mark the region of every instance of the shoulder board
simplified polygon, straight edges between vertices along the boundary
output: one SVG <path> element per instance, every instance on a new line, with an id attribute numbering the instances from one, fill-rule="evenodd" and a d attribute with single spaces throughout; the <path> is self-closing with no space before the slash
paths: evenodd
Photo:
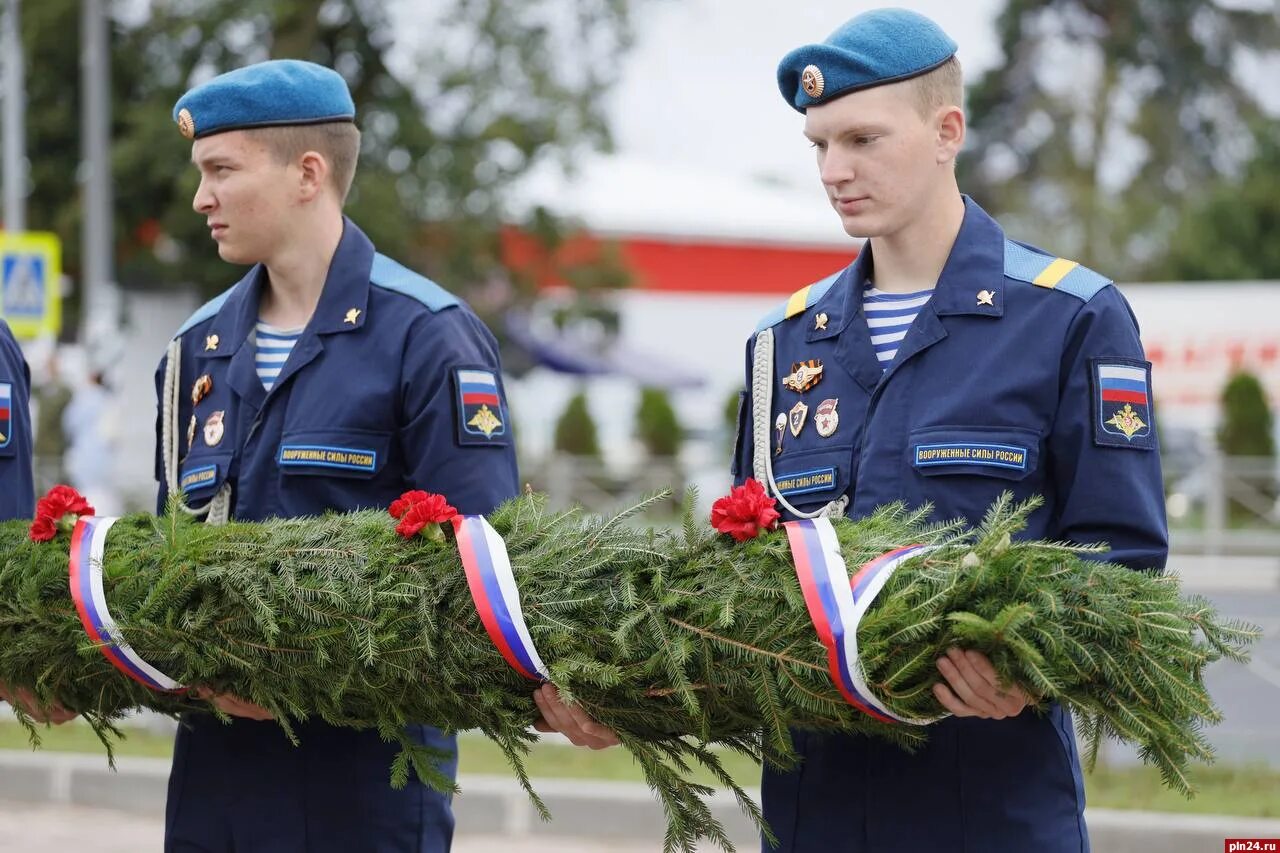
<path id="1" fill-rule="evenodd" d="M 757 326 L 756 331 L 760 332 L 796 315 L 801 314 L 824 296 L 844 271 L 843 269 L 821 280 L 794 292 L 785 302 L 781 304 L 764 317 Z"/>
<path id="2" fill-rule="evenodd" d="M 239 285 L 237 284 L 205 303 L 185 321 L 175 334 L 174 339 L 179 338 L 196 325 L 216 315 L 231 295 Z"/>
<path id="3" fill-rule="evenodd" d="M 375 254 L 370 276 L 371 283 L 385 289 L 404 294 L 420 302 L 434 313 L 459 304 L 459 299 L 434 282 L 381 254 Z"/>
<path id="4" fill-rule="evenodd" d="M 1037 286 L 1067 293 L 1087 302 L 1113 281 L 1073 261 L 1055 257 L 1038 252 L 1012 240 L 1005 240 L 1005 275 L 1009 278 L 1030 283 Z"/>

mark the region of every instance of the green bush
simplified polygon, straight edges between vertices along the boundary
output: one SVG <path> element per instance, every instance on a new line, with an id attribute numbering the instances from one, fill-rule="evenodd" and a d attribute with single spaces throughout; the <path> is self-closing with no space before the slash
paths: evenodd
<path id="1" fill-rule="evenodd" d="M 1219 447 L 1226 457 L 1243 457 L 1273 460 L 1276 452 L 1273 430 L 1273 417 L 1268 405 L 1264 389 L 1257 377 L 1247 372 L 1241 372 L 1234 375 L 1224 388 L 1222 396 L 1222 418 L 1218 433 Z M 1248 476 L 1248 485 L 1258 491 L 1264 504 L 1274 501 L 1277 491 L 1273 463 L 1253 467 L 1253 473 Z M 1259 513 L 1259 500 L 1230 500 L 1228 504 L 1229 516 L 1233 522 L 1256 521 Z"/>
<path id="2" fill-rule="evenodd" d="M 597 458 L 601 455 L 596 426 L 588 408 L 585 392 L 579 391 L 568 402 L 556 425 L 554 439 L 555 451 L 575 456 Z"/>
<path id="3" fill-rule="evenodd" d="M 651 457 L 671 459 L 678 455 L 683 438 L 683 431 L 666 390 L 658 388 L 644 388 L 641 393 L 636 413 L 636 435 Z"/>
<path id="4" fill-rule="evenodd" d="M 1223 417 L 1218 433 L 1219 446 L 1226 456 L 1275 457 L 1275 447 L 1273 433 L 1273 420 L 1263 387 L 1257 377 L 1247 372 L 1239 372 L 1233 376 L 1225 387 L 1222 396 Z"/>

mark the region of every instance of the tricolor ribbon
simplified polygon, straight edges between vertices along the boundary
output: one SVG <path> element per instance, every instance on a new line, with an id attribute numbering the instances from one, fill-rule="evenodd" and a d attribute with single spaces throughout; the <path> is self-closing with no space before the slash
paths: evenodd
<path id="1" fill-rule="evenodd" d="M 109 661 L 128 676 L 150 688 L 165 691 L 177 691 L 185 688 L 142 659 L 122 637 L 107 607 L 103 579 L 103 557 L 107 534 L 118 518 L 112 517 L 81 517 L 73 529 L 70 556 L 70 591 L 82 624 L 90 638 Z"/>
<path id="2" fill-rule="evenodd" d="M 906 547 L 885 554 L 865 564 L 851 580 L 831 520 L 823 518 L 785 522 L 797 575 L 812 622 L 828 654 L 828 667 L 834 683 L 847 702 L 877 720 L 922 725 L 936 720 L 901 717 L 877 699 L 867 684 L 864 671 L 858 655 L 857 630 L 861 620 L 892 573 L 902 562 L 932 548 L 920 545 Z"/>
<path id="3" fill-rule="evenodd" d="M 504 541 L 482 515 L 457 515 L 453 520 L 458 549 L 462 560 L 472 598 L 491 641 L 511 666 L 524 677 L 533 680 L 549 679 L 548 671 L 537 653 L 522 614 L 517 587 Z"/>

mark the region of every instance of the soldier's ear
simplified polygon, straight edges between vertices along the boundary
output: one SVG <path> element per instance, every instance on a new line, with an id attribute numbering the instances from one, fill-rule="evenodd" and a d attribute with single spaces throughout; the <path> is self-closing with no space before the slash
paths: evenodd
<path id="1" fill-rule="evenodd" d="M 313 150 L 309 150 L 301 155 L 298 161 L 300 179 L 299 184 L 300 193 L 303 201 L 311 201 L 321 193 L 329 182 L 330 172 L 330 165 L 323 155 Z"/>
<path id="2" fill-rule="evenodd" d="M 966 133 L 966 120 L 963 112 L 958 106 L 945 106 L 939 108 L 935 115 L 935 124 L 937 129 L 936 158 L 939 165 L 954 162 L 963 146 Z"/>

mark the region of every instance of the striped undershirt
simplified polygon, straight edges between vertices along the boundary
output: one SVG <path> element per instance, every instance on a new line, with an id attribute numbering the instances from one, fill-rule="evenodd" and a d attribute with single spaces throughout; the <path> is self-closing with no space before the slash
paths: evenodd
<path id="1" fill-rule="evenodd" d="M 286 330 L 272 326 L 259 320 L 255 326 L 256 348 L 255 360 L 257 373 L 267 392 L 271 391 L 303 329 L 301 328 Z"/>
<path id="2" fill-rule="evenodd" d="M 874 350 L 883 370 L 887 370 L 897 353 L 900 343 L 914 321 L 921 307 L 929 301 L 933 293 L 932 289 L 900 294 L 881 291 L 869 285 L 864 291 L 863 304 Z"/>

